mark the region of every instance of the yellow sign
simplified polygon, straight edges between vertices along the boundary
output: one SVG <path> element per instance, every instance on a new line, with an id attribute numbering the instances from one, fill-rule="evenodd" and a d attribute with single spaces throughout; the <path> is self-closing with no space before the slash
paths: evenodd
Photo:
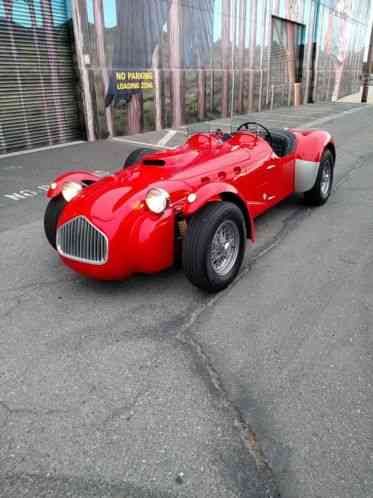
<path id="1" fill-rule="evenodd" d="M 153 89 L 153 73 L 150 71 L 118 71 L 115 73 L 116 79 L 116 87 L 117 91 L 133 91 Z"/>

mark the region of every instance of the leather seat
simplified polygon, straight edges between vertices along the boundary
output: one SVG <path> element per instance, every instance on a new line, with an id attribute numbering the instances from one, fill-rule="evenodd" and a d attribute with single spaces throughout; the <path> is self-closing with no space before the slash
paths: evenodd
<path id="1" fill-rule="evenodd" d="M 290 154 L 294 150 L 296 142 L 296 139 L 294 134 L 288 130 L 283 129 L 279 128 L 273 128 L 269 130 L 272 137 L 272 146 L 273 150 L 279 157 L 283 157 Z"/>

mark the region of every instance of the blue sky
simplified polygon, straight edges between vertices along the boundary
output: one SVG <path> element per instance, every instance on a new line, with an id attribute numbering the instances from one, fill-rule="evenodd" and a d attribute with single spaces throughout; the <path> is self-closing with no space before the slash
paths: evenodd
<path id="1" fill-rule="evenodd" d="M 105 27 L 110 28 L 117 26 L 116 0 L 103 0 L 104 17 Z M 220 39 L 221 33 L 221 0 L 214 0 L 215 2 L 214 15 L 215 13 L 214 30 L 214 40 Z M 87 9 L 88 21 L 93 24 L 94 23 L 94 19 L 93 0 L 86 0 Z"/>
<path id="2" fill-rule="evenodd" d="M 13 9 L 12 16 L 14 22 L 25 27 L 31 27 L 31 22 L 27 0 L 13 0 Z M 54 24 L 57 25 L 64 23 L 67 19 L 71 18 L 71 0 L 51 0 L 53 14 Z M 117 25 L 116 0 L 103 0 L 104 12 L 104 21 L 107 28 L 115 27 Z M 216 42 L 221 36 L 221 0 L 214 0 L 214 11 L 213 38 Z M 37 25 L 42 28 L 41 0 L 32 0 L 36 14 Z M 369 43 L 370 28 L 372 24 L 373 16 L 373 2 L 371 2 L 371 10 L 370 14 L 365 45 L 365 59 L 367 54 L 367 50 Z M 93 0 L 86 0 L 88 17 L 89 22 L 94 23 Z M 4 17 L 4 7 L 3 0 L 0 0 L 0 17 Z"/>
<path id="3" fill-rule="evenodd" d="M 71 0 L 51 0 L 55 26 L 61 24 L 71 17 Z M 25 27 L 31 27 L 31 22 L 27 0 L 13 0 L 13 21 Z M 110 28 L 115 27 L 117 23 L 116 0 L 103 0 L 104 19 L 105 27 Z M 221 18 L 222 0 L 214 0 L 213 40 L 216 41 L 221 38 Z M 29 0 L 33 2 L 36 14 L 37 25 L 42 28 L 41 0 Z M 94 18 L 93 0 L 85 0 L 87 8 L 88 21 L 93 24 Z M 4 11 L 3 0 L 0 0 L 0 17 L 4 17 Z"/>
<path id="4" fill-rule="evenodd" d="M 117 24 L 116 3 L 115 0 L 103 0 L 104 19 L 105 27 L 110 28 L 115 27 Z M 87 6 L 87 13 L 89 22 L 93 24 L 94 22 L 93 0 L 86 0 Z"/>
<path id="5" fill-rule="evenodd" d="M 221 38 L 221 8 L 222 10 L 221 0 L 215 0 L 214 3 L 214 11 L 213 32 L 213 41 L 215 42 L 219 39 Z"/>

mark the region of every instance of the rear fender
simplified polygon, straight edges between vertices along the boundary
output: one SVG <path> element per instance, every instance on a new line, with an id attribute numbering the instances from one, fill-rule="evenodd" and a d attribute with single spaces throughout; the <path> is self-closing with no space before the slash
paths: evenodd
<path id="1" fill-rule="evenodd" d="M 52 182 L 56 184 L 55 188 L 48 187 L 50 188 L 47 192 L 47 197 L 52 198 L 56 197 L 60 195 L 63 184 L 68 181 L 82 182 L 87 181 L 94 183 L 103 177 L 87 170 L 80 170 L 78 171 L 74 171 L 65 173 L 59 176 Z"/>
<path id="2" fill-rule="evenodd" d="M 193 202 L 187 203 L 184 209 L 184 214 L 186 218 L 190 217 L 210 202 L 228 201 L 236 204 L 241 210 L 245 219 L 248 237 L 254 242 L 255 240 L 255 225 L 251 214 L 244 198 L 240 194 L 237 189 L 230 184 L 226 183 L 210 183 L 201 187 L 195 192 L 196 198 Z"/>
<path id="3" fill-rule="evenodd" d="M 336 153 L 334 140 L 328 132 L 319 130 L 293 130 L 297 137 L 297 142 L 295 168 L 294 191 L 300 193 L 308 191 L 314 187 L 318 174 L 320 162 L 323 154 L 326 149 L 330 149 L 335 161 Z"/>

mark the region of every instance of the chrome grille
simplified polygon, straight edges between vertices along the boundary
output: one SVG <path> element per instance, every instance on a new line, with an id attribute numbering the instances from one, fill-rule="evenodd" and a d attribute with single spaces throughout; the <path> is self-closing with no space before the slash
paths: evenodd
<path id="1" fill-rule="evenodd" d="M 75 260 L 98 265 L 106 263 L 108 252 L 108 240 L 106 236 L 89 222 L 86 218 L 80 216 L 69 221 L 60 227 L 57 232 L 57 250 L 62 255 Z"/>

